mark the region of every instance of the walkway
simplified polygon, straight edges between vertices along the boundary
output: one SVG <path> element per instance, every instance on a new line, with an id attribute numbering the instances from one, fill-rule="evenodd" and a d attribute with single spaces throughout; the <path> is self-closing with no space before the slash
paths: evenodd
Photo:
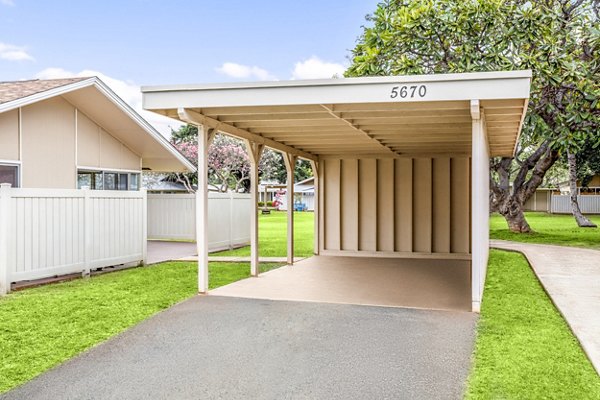
<path id="1" fill-rule="evenodd" d="M 209 262 L 231 262 L 235 263 L 242 262 L 251 262 L 251 256 L 209 256 L 208 258 Z M 288 258 L 284 257 L 259 257 L 259 262 L 274 263 L 286 263 Z M 189 256 L 178 259 L 177 261 L 197 261 L 197 256 Z M 294 262 L 302 261 L 304 257 L 295 257 Z"/>
<path id="2" fill-rule="evenodd" d="M 461 399 L 469 370 L 477 315 L 472 313 L 427 311 L 410 309 L 243 299 L 212 296 L 197 296 L 178 304 L 51 370 L 0 398 L 38 400 L 47 399 L 94 400 L 129 399 L 341 399 Z"/>
<path id="3" fill-rule="evenodd" d="M 596 370 L 600 373 L 600 251 L 581 248 L 558 246 L 520 243 L 496 240 L 491 240 L 491 246 L 500 249 L 518 251 L 525 255 L 548 294 L 575 334 Z"/>
<path id="4" fill-rule="evenodd" d="M 149 240 L 147 245 L 148 257 L 148 264 L 152 264 L 174 260 L 181 261 L 197 261 L 197 251 L 195 242 L 183 242 L 167 241 Z M 224 262 L 250 262 L 250 256 L 209 256 L 209 261 Z M 287 257 L 260 257 L 259 262 L 282 263 L 287 263 Z M 303 257 L 295 257 L 293 261 L 297 262 L 305 258 Z"/>
<path id="5" fill-rule="evenodd" d="M 196 242 L 182 242 L 166 241 L 148 240 L 147 245 L 147 252 L 148 264 L 152 264 L 179 259 L 183 257 L 195 255 L 197 253 L 196 248 Z"/>

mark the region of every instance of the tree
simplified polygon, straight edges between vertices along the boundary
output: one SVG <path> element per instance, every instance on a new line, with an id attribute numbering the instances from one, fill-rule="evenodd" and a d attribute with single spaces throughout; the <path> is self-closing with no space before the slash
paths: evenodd
<path id="1" fill-rule="evenodd" d="M 521 137 L 515 157 L 492 159 L 490 163 L 490 209 L 504 215 L 511 230 L 517 232 L 527 232 L 531 230 L 524 216 L 523 205 L 542 182 L 545 174 L 565 150 L 576 147 L 576 142 L 582 138 L 593 138 L 599 126 L 600 111 L 598 107 L 599 92 L 598 77 L 600 70 L 598 55 L 599 35 L 599 0 L 413 0 L 409 1 L 388 0 L 380 2 L 374 14 L 368 17 L 373 26 L 366 27 L 353 52 L 353 62 L 346 76 L 418 74 L 531 69 L 533 74 L 530 102 Z"/>
<path id="2" fill-rule="evenodd" d="M 208 150 L 209 185 L 221 192 L 232 190 L 236 192 L 243 191 L 247 192 L 250 188 L 250 161 L 244 144 L 241 140 L 222 134 L 217 134 Z M 198 129 L 192 125 L 186 125 L 173 132 L 171 140 L 175 147 L 193 163 L 196 163 L 198 150 L 197 141 Z M 259 176 L 265 180 L 275 180 L 280 182 L 282 167 L 284 182 L 286 178 L 285 168 L 281 154 L 270 149 L 264 149 L 259 165 Z M 192 186 L 197 183 L 197 174 L 171 174 L 170 179 L 184 184 L 188 191 L 192 191 Z"/>
<path id="3" fill-rule="evenodd" d="M 579 193 L 578 194 L 577 181 L 577 174 L 576 155 L 571 151 L 567 150 L 567 156 L 569 171 L 569 179 L 570 199 L 572 210 L 573 215 L 579 227 L 587 227 L 594 228 L 598 227 L 590 219 L 584 216 L 580 209 L 577 198 Z"/>

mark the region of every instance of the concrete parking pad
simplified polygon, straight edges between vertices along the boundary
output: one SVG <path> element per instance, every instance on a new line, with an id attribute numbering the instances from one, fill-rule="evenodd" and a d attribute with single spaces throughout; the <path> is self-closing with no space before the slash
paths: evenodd
<path id="1" fill-rule="evenodd" d="M 477 315 L 472 313 L 427 311 L 410 309 L 244 299 L 210 296 L 198 296 L 177 305 L 4 395 L 0 399 L 120 399 L 437 399 L 461 399 L 469 369 Z"/>
<path id="2" fill-rule="evenodd" d="M 600 375 L 600 251 L 573 247 L 520 243 L 497 240 L 493 240 L 490 245 L 496 248 L 521 252 L 525 255 L 541 283 L 581 344 L 596 370 Z"/>
<path id="3" fill-rule="evenodd" d="M 301 261 L 292 266 L 285 266 L 261 275 L 257 278 L 248 278 L 210 291 L 211 295 L 278 300 L 305 301 L 350 304 L 466 311 L 471 311 L 470 269 L 468 260 L 448 260 L 316 256 Z"/>

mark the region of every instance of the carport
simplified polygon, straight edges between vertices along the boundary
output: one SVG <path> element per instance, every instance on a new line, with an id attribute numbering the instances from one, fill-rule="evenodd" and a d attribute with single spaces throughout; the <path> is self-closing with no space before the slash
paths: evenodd
<path id="1" fill-rule="evenodd" d="M 361 264 L 360 280 L 351 280 L 358 290 L 378 291 L 382 281 L 369 278 L 368 267 L 383 257 L 391 267 L 412 264 L 411 273 L 393 277 L 411 286 L 411 276 L 421 276 L 419 266 L 437 266 L 427 275 L 429 279 L 456 281 L 448 278 L 448 268 L 466 269 L 462 284 L 454 285 L 459 295 L 469 296 L 472 311 L 480 311 L 489 250 L 489 157 L 513 155 L 527 106 L 531 76 L 531 71 L 501 72 L 291 81 L 143 87 L 144 108 L 199 126 L 198 152 L 199 192 L 197 199 L 198 292 L 204 293 L 208 290 L 207 207 L 207 149 L 216 131 L 245 140 L 251 161 L 253 203 L 257 208 L 258 161 L 265 146 L 282 152 L 288 172 L 288 192 L 293 191 L 293 167 L 298 156 L 311 161 L 315 177 L 315 255 L 326 265 Z M 258 209 L 252 215 L 251 256 L 252 275 L 258 276 Z M 293 205 L 288 203 L 288 264 L 293 263 Z M 438 296 L 435 284 L 417 292 L 426 308 L 430 296 Z M 340 277 L 352 273 L 350 268 L 334 268 Z M 419 307 L 412 297 L 411 302 L 394 304 Z M 374 267 L 374 275 L 382 270 Z"/>

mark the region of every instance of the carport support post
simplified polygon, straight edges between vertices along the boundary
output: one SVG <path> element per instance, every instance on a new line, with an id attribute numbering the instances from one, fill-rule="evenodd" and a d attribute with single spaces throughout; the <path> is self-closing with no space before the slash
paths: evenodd
<path id="1" fill-rule="evenodd" d="M 264 145 L 246 140 L 245 141 L 250 161 L 251 201 L 251 239 L 251 276 L 258 276 L 259 270 L 258 221 L 258 186 L 259 172 L 258 168 Z"/>
<path id="2" fill-rule="evenodd" d="M 213 130 L 207 128 L 202 125 L 198 125 L 198 164 L 197 168 L 198 178 L 198 185 L 196 193 L 196 239 L 198 258 L 198 293 L 207 293 L 208 289 L 208 160 L 208 148 L 214 135 Z"/>
<path id="3" fill-rule="evenodd" d="M 287 175 L 287 187 L 286 191 L 287 211 L 287 264 L 292 265 L 294 261 L 294 174 L 296 163 L 296 157 L 293 155 L 288 153 L 284 153 L 283 156 L 285 163 Z"/>
<path id="4" fill-rule="evenodd" d="M 316 161 L 312 160 L 310 161 L 314 179 L 314 242 L 314 254 L 319 256 L 319 215 L 320 211 L 319 207 L 320 185 L 319 165 Z"/>
<path id="5" fill-rule="evenodd" d="M 471 219 L 472 255 L 472 309 L 475 313 L 480 311 L 489 254 L 489 150 L 484 115 L 480 108 L 479 100 L 471 100 L 472 129 L 472 215 Z"/>

